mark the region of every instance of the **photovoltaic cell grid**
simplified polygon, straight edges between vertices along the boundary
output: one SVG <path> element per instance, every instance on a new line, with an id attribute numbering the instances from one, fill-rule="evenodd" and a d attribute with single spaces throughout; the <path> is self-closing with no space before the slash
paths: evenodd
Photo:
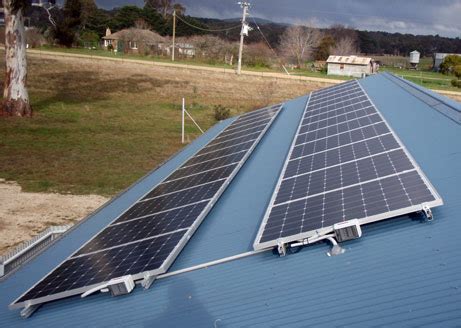
<path id="1" fill-rule="evenodd" d="M 132 274 L 135 279 L 142 279 L 145 273 L 160 274 L 166 271 L 222 192 L 241 167 L 281 109 L 281 104 L 242 115 L 215 138 L 162 182 L 150 191 L 119 217 L 12 304 L 12 307 L 20 307 L 30 300 L 32 305 L 81 293 L 114 278 Z"/>
<path id="2" fill-rule="evenodd" d="M 423 205 L 431 207 L 444 204 L 440 197 L 385 121 L 356 80 L 313 93 L 309 100 L 279 181 L 255 241 L 254 248 L 259 249 L 275 246 L 280 242 L 286 243 L 307 238 L 318 232 L 330 232 L 334 224 L 353 219 L 359 219 L 362 224 L 380 220 L 421 210 Z"/>

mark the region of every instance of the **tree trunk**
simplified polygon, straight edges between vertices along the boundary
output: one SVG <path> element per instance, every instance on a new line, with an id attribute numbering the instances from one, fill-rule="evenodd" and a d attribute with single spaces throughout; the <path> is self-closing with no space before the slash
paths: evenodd
<path id="1" fill-rule="evenodd" d="M 26 87 L 27 75 L 26 46 L 23 9 L 14 10 L 12 4 L 13 0 L 3 0 L 5 12 L 5 51 L 6 73 L 4 83 L 4 90 L 2 108 L 2 114 L 10 116 L 31 116 L 32 112 L 29 100 L 28 92 Z"/>

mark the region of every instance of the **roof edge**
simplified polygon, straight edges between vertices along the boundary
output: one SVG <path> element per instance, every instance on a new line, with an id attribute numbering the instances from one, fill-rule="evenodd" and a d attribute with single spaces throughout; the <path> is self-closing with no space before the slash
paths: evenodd
<path id="1" fill-rule="evenodd" d="M 396 84 L 412 95 L 425 103 L 432 108 L 436 110 L 457 123 L 461 125 L 461 104 L 442 95 L 436 93 L 428 89 L 418 85 L 410 81 L 398 76 L 388 72 L 386 72 L 381 74 L 390 81 Z"/>

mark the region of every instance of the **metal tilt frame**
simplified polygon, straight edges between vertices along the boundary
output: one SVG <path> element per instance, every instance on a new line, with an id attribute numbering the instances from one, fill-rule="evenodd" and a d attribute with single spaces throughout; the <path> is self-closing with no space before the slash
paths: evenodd
<path id="1" fill-rule="evenodd" d="M 238 2 L 243 9 L 242 25 L 239 51 L 237 74 L 239 75 L 241 74 L 242 58 L 244 41 L 244 37 L 248 35 L 248 30 L 249 28 L 246 22 L 246 18 L 248 15 L 248 10 L 250 6 L 249 2 L 242 1 L 244 2 Z"/>

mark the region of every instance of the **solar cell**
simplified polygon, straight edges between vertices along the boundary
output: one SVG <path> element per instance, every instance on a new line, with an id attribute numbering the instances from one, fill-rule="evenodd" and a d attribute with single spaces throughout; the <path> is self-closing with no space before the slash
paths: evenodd
<path id="1" fill-rule="evenodd" d="M 249 141 L 243 143 L 234 145 L 223 149 L 211 152 L 205 152 L 207 153 L 201 151 L 195 156 L 185 163 L 188 166 L 204 162 L 215 159 L 221 157 L 230 155 L 238 152 L 245 151 L 251 148 L 255 141 Z"/>
<path id="2" fill-rule="evenodd" d="M 262 249 L 305 239 L 317 234 L 332 232 L 334 224 L 357 218 L 361 224 L 372 222 L 422 210 L 424 206 L 435 207 L 443 204 L 440 197 L 357 81 L 352 81 L 312 93 L 310 97 L 276 188 L 254 243 L 254 249 Z"/>
<path id="3" fill-rule="evenodd" d="M 146 279 L 146 274 L 157 275 L 166 271 L 219 197 L 243 164 L 271 124 L 283 106 L 276 105 L 241 116 L 231 124 L 226 129 L 162 182 L 154 187 L 92 239 L 12 304 L 12 308 L 37 304 L 85 292 L 100 284 L 105 283 L 112 279 L 131 274 L 135 280 Z"/>
<path id="4" fill-rule="evenodd" d="M 50 295 L 59 296 L 60 293 L 65 293 L 70 290 L 74 290 L 78 294 L 87 289 L 116 277 L 120 277 L 131 274 L 137 276 L 139 273 L 158 269 L 165 261 L 179 242 L 187 233 L 187 228 L 173 233 L 144 240 L 108 249 L 99 252 L 87 254 L 77 257 L 72 257 L 59 266 L 52 274 L 48 276 L 18 300 L 18 302 L 23 302 L 34 299 L 44 298 Z"/>

